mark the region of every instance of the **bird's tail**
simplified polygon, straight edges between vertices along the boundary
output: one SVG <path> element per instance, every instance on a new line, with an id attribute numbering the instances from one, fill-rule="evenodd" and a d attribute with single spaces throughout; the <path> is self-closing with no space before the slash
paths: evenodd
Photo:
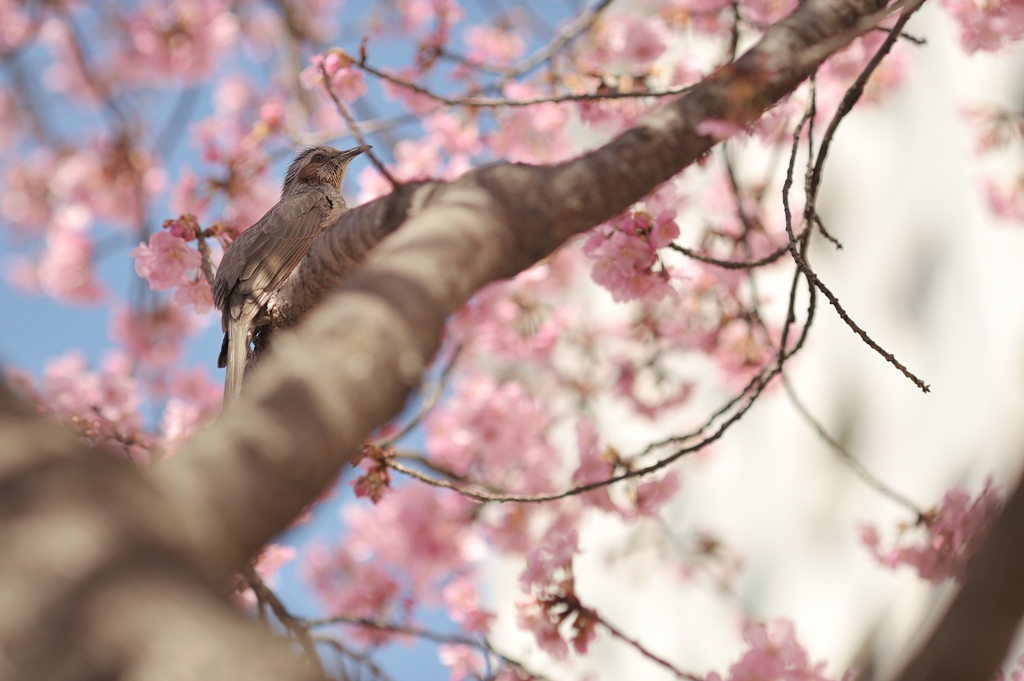
<path id="1" fill-rule="evenodd" d="M 248 324 L 239 320 L 229 324 L 226 334 L 226 379 L 224 400 L 225 406 L 232 404 L 237 401 L 241 393 L 244 374 L 248 358 L 249 343 Z"/>

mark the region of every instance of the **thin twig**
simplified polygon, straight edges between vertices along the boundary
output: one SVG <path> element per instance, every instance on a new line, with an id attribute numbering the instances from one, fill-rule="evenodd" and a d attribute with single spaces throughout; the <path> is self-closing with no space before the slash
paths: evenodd
<path id="1" fill-rule="evenodd" d="M 532 54 L 524 58 L 512 66 L 502 74 L 502 81 L 523 75 L 552 58 L 577 36 L 586 31 L 595 23 L 601 13 L 610 5 L 613 0 L 599 0 L 594 6 L 586 10 L 557 32 L 552 40 Z"/>
<path id="2" fill-rule="evenodd" d="M 324 86 L 335 105 L 339 113 L 344 119 L 353 136 L 360 145 L 367 145 L 357 123 L 336 92 L 331 78 L 322 62 L 319 67 Z M 385 166 L 371 149 L 367 149 L 366 154 L 377 169 L 388 181 L 394 190 L 401 185 L 391 174 Z"/>
<path id="3" fill-rule="evenodd" d="M 592 616 L 614 636 L 631 646 L 647 658 L 674 673 L 677 677 L 687 679 L 690 681 L 704 681 L 704 677 L 689 672 L 685 672 L 679 669 L 663 658 L 655 654 L 645 647 L 638 641 L 631 638 L 592 611 L 587 612 Z"/>
<path id="4" fill-rule="evenodd" d="M 828 433 L 824 426 L 813 416 L 797 395 L 787 375 L 783 374 L 782 379 L 791 402 L 804 419 L 831 447 L 859 478 L 882 494 L 911 511 L 919 519 L 924 517 L 924 511 L 920 506 L 882 481 L 874 475 L 838 441 Z"/>
<path id="5" fill-rule="evenodd" d="M 459 344 L 453 350 L 432 391 L 422 403 L 417 413 L 408 423 L 395 433 L 376 442 L 381 447 L 389 447 L 417 427 L 437 404 L 450 378 L 459 357 L 463 349 L 463 345 Z"/>
<path id="6" fill-rule="evenodd" d="M 322 643 L 333 648 L 344 657 L 349 657 L 366 667 L 374 677 L 383 681 L 390 681 L 391 677 L 368 655 L 352 650 L 337 640 L 333 638 L 325 636 L 313 636 L 312 641 L 316 643 Z"/>
<path id="7" fill-rule="evenodd" d="M 695 260 L 726 269 L 731 269 L 736 270 L 758 268 L 775 262 L 783 255 L 788 252 L 789 248 L 788 244 L 783 245 L 768 255 L 757 260 L 749 261 L 729 261 L 717 259 L 702 254 L 692 249 L 686 248 L 670 242 L 669 248 Z"/>
<path id="8" fill-rule="evenodd" d="M 655 91 L 633 92 L 615 92 L 584 94 L 572 94 L 522 99 L 479 97 L 453 98 L 443 96 L 421 86 L 399 78 L 356 60 L 355 65 L 370 74 L 398 86 L 406 88 L 448 106 L 460 106 L 480 108 L 521 107 L 545 103 L 555 103 L 579 101 L 595 101 L 619 99 L 655 98 L 682 94 L 694 88 L 696 85 L 678 86 Z"/>
<path id="9" fill-rule="evenodd" d="M 830 143 L 841 120 L 850 111 L 862 92 L 865 84 L 874 70 L 899 36 L 900 31 L 920 4 L 918 2 L 904 10 L 885 41 L 848 91 L 829 125 L 822 142 L 812 173 L 809 177 L 808 184 L 812 192 L 806 199 L 811 206 L 816 199 L 817 190 L 820 185 L 821 173 Z M 926 393 L 930 392 L 929 386 L 916 376 L 891 353 L 887 351 L 876 342 L 858 325 L 852 319 L 839 302 L 838 298 L 827 288 L 814 271 L 810 268 L 799 250 L 790 219 L 787 215 L 787 232 L 789 239 L 789 250 L 795 262 L 807 278 L 829 301 L 842 319 L 866 344 L 877 352 Z M 792 185 L 792 172 L 786 181 Z M 794 145 L 793 156 L 795 157 L 796 149 Z"/>
<path id="10" fill-rule="evenodd" d="M 201 255 L 201 270 L 209 285 L 213 287 L 215 276 L 212 266 L 212 259 L 210 249 L 201 230 L 197 234 L 197 246 L 198 250 Z"/>
<path id="11" fill-rule="evenodd" d="M 259 601 L 267 603 L 271 608 L 277 618 L 295 637 L 305 652 L 311 666 L 321 677 L 326 676 L 320 659 L 315 649 L 307 627 L 303 622 L 291 615 L 287 609 L 272 590 L 268 588 L 251 565 L 246 565 L 242 570 L 243 575 L 256 595 Z"/>
<path id="12" fill-rule="evenodd" d="M 409 635 L 440 643 L 464 645 L 479 649 L 501 660 L 506 664 L 526 672 L 532 678 L 542 681 L 545 677 L 531 672 L 519 661 L 495 649 L 486 637 L 475 638 L 453 634 L 445 634 L 419 627 L 379 621 L 364 618 L 339 616 L 315 620 L 308 620 L 303 623 L 309 628 L 315 628 L 339 624 L 345 624 L 401 634 Z"/>

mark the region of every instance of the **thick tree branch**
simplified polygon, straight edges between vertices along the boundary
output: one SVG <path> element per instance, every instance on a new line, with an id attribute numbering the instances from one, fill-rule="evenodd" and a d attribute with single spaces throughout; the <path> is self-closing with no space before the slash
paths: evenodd
<path id="1" fill-rule="evenodd" d="M 343 465 L 359 452 L 365 435 L 397 413 L 437 347 L 444 320 L 483 284 L 513 275 L 546 256 L 571 237 L 615 215 L 706 153 L 717 141 L 694 131 L 700 121 L 718 118 L 744 127 L 796 87 L 833 51 L 874 26 L 889 11 L 882 0 L 806 0 L 795 13 L 767 31 L 761 42 L 737 61 L 720 69 L 685 95 L 647 115 L 639 124 L 598 150 L 561 165 L 545 167 L 503 164 L 478 169 L 449 184 L 433 183 L 409 188 L 347 213 L 313 244 L 310 252 L 271 310 L 271 327 L 293 326 L 316 304 L 297 333 L 282 335 L 247 387 L 245 398 L 168 462 L 154 469 L 153 480 L 171 500 L 209 570 L 228 574 L 280 530 L 335 477 Z M 377 236 L 391 232 L 352 273 L 361 251 Z M 360 249 L 354 254 L 347 249 L 354 241 Z"/>
<path id="2" fill-rule="evenodd" d="M 284 643 L 238 615 L 218 583 L 204 579 L 164 500 L 134 466 L 79 444 L 71 433 L 38 417 L 0 382 L 0 601 L 0 679 L 14 681 L 85 681 L 97 679 L 179 679 L 284 681 L 311 678 Z"/>

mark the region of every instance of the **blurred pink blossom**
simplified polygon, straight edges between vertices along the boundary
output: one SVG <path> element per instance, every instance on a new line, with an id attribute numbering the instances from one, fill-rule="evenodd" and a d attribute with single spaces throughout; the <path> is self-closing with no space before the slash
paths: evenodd
<path id="1" fill-rule="evenodd" d="M 979 51 L 996 51 L 1002 48 L 1006 43 L 1021 38 L 1024 33 L 1024 4 L 1019 0 L 987 0 L 979 3 L 974 0 L 944 0 L 942 5 L 953 17 L 959 23 L 961 43 L 965 51 L 970 54 Z"/>
<path id="2" fill-rule="evenodd" d="M 586 68 L 615 74 L 620 73 L 635 75 L 645 72 L 653 61 L 664 53 L 669 34 L 663 20 L 657 16 L 646 16 L 633 12 L 620 12 L 602 17 L 593 37 L 592 49 L 583 56 L 583 63 Z"/>
<path id="3" fill-rule="evenodd" d="M 709 673 L 706 681 L 763 681 L 769 679 L 773 681 L 828 681 L 828 677 L 824 676 L 825 662 L 820 662 L 812 666 L 807 652 L 796 639 L 794 625 L 787 619 L 777 619 L 767 624 L 752 624 L 746 627 L 744 638 L 749 648 L 742 658 L 730 668 L 729 674 L 725 679 L 716 672 Z"/>
<path id="4" fill-rule="evenodd" d="M 96 303 L 104 297 L 104 290 L 95 273 L 93 265 L 94 249 L 92 239 L 85 234 L 66 230 L 53 230 L 47 236 L 45 249 L 36 269 L 40 291 L 62 301 L 78 303 Z"/>
<path id="5" fill-rule="evenodd" d="M 461 625 L 464 631 L 478 633 L 487 632 L 495 615 L 481 610 L 477 590 L 473 579 L 466 574 L 457 578 L 447 585 L 441 593 L 449 616 L 453 621 Z"/>
<path id="6" fill-rule="evenodd" d="M 161 291 L 190 282 L 185 276 L 187 271 L 196 269 L 200 266 L 202 258 L 198 251 L 191 248 L 183 238 L 175 236 L 168 231 L 161 230 L 153 233 L 150 237 L 148 244 L 142 243 L 129 253 L 135 260 L 135 271 L 148 281 L 152 290 Z"/>
<path id="7" fill-rule="evenodd" d="M 920 576 L 936 584 L 950 578 L 963 579 L 968 565 L 980 549 L 1002 509 L 1005 497 L 1002 491 L 994 487 L 990 478 L 980 494 L 974 500 L 957 485 L 946 493 L 940 507 L 924 514 L 920 522 L 910 527 L 901 528 L 896 545 L 890 550 L 881 549 L 878 531 L 873 525 L 866 525 L 861 528 L 861 539 L 882 565 L 892 568 L 904 563 L 915 568 Z M 905 536 L 906 532 L 911 529 L 924 530 L 919 542 Z"/>
<path id="8" fill-rule="evenodd" d="M 476 679 L 483 678 L 484 666 L 484 659 L 482 653 L 469 646 L 460 644 L 443 644 L 438 647 L 438 655 L 440 660 L 450 671 L 449 681 L 463 681 L 468 678 Z"/>
<path id="9" fill-rule="evenodd" d="M 522 55 L 526 48 L 526 43 L 518 33 L 510 29 L 475 25 L 469 27 L 465 32 L 464 39 L 468 49 L 467 58 L 471 63 L 504 66 L 512 63 Z"/>
<path id="10" fill-rule="evenodd" d="M 110 335 L 125 348 L 130 356 L 153 367 L 163 367 L 179 357 L 183 339 L 195 329 L 200 320 L 194 315 L 175 304 L 169 304 L 150 311 L 137 311 L 124 306 L 116 306 L 111 315 Z"/>
<path id="11" fill-rule="evenodd" d="M 114 58 L 119 77 L 139 80 L 174 77 L 183 78 L 190 81 L 204 77 L 216 66 L 222 53 L 235 42 L 239 32 L 238 19 L 232 12 L 230 3 L 217 0 L 172 0 L 161 2 L 151 0 L 143 3 L 123 21 L 123 30 L 128 39 L 128 47 Z"/>
<path id="12" fill-rule="evenodd" d="M 427 419 L 427 450 L 434 461 L 460 475 L 468 475 L 511 492 L 534 493 L 549 491 L 552 486 L 552 476 L 558 469 L 558 459 L 546 438 L 551 422 L 551 412 L 542 401 L 528 394 L 522 385 L 514 380 L 500 385 L 488 375 L 472 374 L 464 377 L 456 384 L 454 394 L 442 405 L 434 410 Z"/>
<path id="13" fill-rule="evenodd" d="M 595 261 L 592 272 L 593 279 L 611 292 L 615 301 L 640 300 L 654 302 L 675 294 L 670 282 L 670 272 L 660 263 L 656 251 L 659 246 L 666 245 L 679 235 L 678 227 L 674 221 L 674 212 L 665 212 L 653 218 L 645 211 L 631 212 L 627 211 L 594 230 L 583 246 L 583 253 Z"/>

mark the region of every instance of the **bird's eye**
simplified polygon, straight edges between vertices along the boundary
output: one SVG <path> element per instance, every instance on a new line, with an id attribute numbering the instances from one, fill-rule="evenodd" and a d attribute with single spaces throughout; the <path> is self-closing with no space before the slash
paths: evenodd
<path id="1" fill-rule="evenodd" d="M 323 161 L 325 156 L 321 153 L 317 153 L 312 157 L 312 161 L 318 163 Z"/>

